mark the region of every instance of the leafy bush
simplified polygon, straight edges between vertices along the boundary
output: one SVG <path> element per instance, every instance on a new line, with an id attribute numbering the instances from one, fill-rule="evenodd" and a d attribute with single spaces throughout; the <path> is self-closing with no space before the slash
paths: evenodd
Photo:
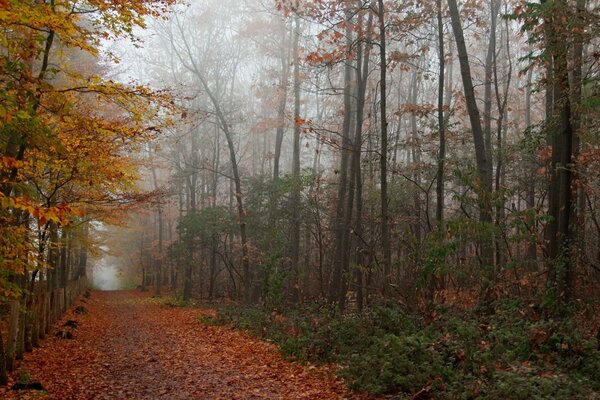
<path id="1" fill-rule="evenodd" d="M 477 399 L 489 399 L 534 400 L 557 399 L 593 399 L 592 394 L 585 386 L 587 382 L 568 379 L 564 376 L 555 375 L 541 376 L 535 374 L 509 371 L 501 371 L 494 374 L 493 378 L 476 387 Z"/>
<path id="2" fill-rule="evenodd" d="M 347 380 L 351 388 L 363 390 L 376 395 L 401 392 L 410 393 L 422 390 L 431 390 L 432 385 L 438 386 L 444 380 L 452 375 L 451 367 L 446 365 L 440 354 L 436 352 L 428 337 L 418 333 L 406 336 L 397 336 L 393 334 L 387 334 L 381 337 L 376 337 L 371 346 L 363 353 L 353 352 L 347 360 L 348 364 L 341 372 L 341 376 Z"/>
<path id="3" fill-rule="evenodd" d="M 351 388 L 375 395 L 389 394 L 405 397 L 452 399 L 548 399 L 598 399 L 600 387 L 600 356 L 596 339 L 583 337 L 572 319 L 557 321 L 542 319 L 518 301 L 492 304 L 484 313 L 477 310 L 466 312 L 440 308 L 432 321 L 428 323 L 396 307 L 374 307 L 359 315 L 342 315 L 334 309 L 326 307 L 288 310 L 284 315 L 255 308 L 224 308 L 218 312 L 217 322 L 245 329 L 279 344 L 283 355 L 300 361 L 335 362 L 342 366 L 339 372 Z"/>

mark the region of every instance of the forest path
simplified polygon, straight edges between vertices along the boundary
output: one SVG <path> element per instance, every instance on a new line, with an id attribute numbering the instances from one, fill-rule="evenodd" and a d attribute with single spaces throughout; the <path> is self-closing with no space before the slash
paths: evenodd
<path id="1" fill-rule="evenodd" d="M 54 334 L 42 342 L 41 347 L 26 355 L 12 379 L 17 379 L 20 371 L 26 371 L 33 381 L 40 381 L 48 392 L 47 396 L 39 397 L 25 392 L 18 394 L 4 388 L 0 389 L 0 398 L 7 399 L 128 399 L 337 399 L 350 398 L 342 382 L 336 379 L 328 369 L 304 366 L 282 360 L 274 345 L 252 338 L 247 333 L 201 323 L 199 317 L 210 312 L 194 308 L 169 307 L 161 304 L 164 300 L 152 298 L 150 294 L 133 291 L 99 292 L 94 291 L 89 299 L 82 299 L 75 304 L 85 306 L 87 313 L 79 315 L 70 310 L 56 327 L 60 327 L 69 319 L 77 321 L 79 327 L 73 330 L 74 340 L 57 338 Z"/>

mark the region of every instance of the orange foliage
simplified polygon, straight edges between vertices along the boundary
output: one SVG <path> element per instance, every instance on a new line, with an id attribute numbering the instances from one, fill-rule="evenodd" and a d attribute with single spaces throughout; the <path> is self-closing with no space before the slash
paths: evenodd
<path id="1" fill-rule="evenodd" d="M 330 367 L 303 366 L 284 361 L 278 353 L 276 346 L 251 337 L 246 333 L 225 328 L 206 325 L 200 322 L 199 317 L 211 313 L 192 308 L 168 307 L 142 292 L 95 292 L 84 305 L 88 313 L 80 316 L 70 311 L 55 328 L 71 330 L 74 340 L 61 339 L 53 335 L 32 353 L 27 355 L 20 367 L 28 372 L 32 380 L 41 382 L 48 392 L 47 399 L 121 398 L 134 399 L 210 398 L 217 399 L 251 398 L 264 399 L 325 399 L 362 398 L 356 394 L 348 393 L 343 382 L 334 377 L 334 369 Z M 8 400 L 20 398 L 8 388 L 0 388 L 0 397 Z M 78 325 L 76 329 L 62 327 L 66 320 L 76 320 Z M 18 378 L 18 372 L 11 377 L 10 387 Z"/>
<path id="2" fill-rule="evenodd" d="M 138 162 L 132 157 L 142 144 L 156 137 L 162 127 L 171 123 L 167 110 L 171 105 L 170 100 L 161 93 L 155 93 L 144 87 L 118 83 L 103 77 L 104 67 L 100 66 L 98 57 L 101 41 L 111 37 L 131 36 L 134 26 L 144 27 L 144 16 L 158 16 L 175 0 L 95 0 L 87 2 L 94 11 L 76 1 L 56 2 L 6 1 L 0 0 L 0 43 L 4 50 L 0 56 L 0 193 L 0 216 L 5 224 L 0 229 L 3 239 L 0 249 L 0 291 L 10 286 L 6 277 L 24 270 L 32 260 L 36 260 L 30 268 L 41 268 L 45 254 L 32 254 L 30 243 L 47 239 L 46 231 L 50 223 L 63 227 L 85 214 L 90 219 L 114 218 L 115 214 L 107 212 L 111 207 L 147 199 L 137 193 L 136 184 Z M 44 250 L 43 243 L 36 247 Z"/>

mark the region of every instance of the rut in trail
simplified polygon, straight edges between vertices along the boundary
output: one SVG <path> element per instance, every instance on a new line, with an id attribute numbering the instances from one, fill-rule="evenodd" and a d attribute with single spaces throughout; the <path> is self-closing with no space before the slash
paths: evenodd
<path id="1" fill-rule="evenodd" d="M 33 380 L 39 380 L 48 392 L 46 399 L 146 399 L 336 399 L 351 398 L 342 382 L 336 379 L 328 369 L 303 366 L 282 360 L 274 345 L 255 339 L 244 333 L 223 327 L 208 326 L 200 322 L 201 310 L 192 308 L 174 308 L 163 305 L 149 295 L 133 291 L 93 292 L 91 298 L 78 303 L 86 308 L 87 314 L 76 314 L 72 311 L 56 326 L 60 326 L 68 320 L 77 320 L 78 327 L 73 330 L 74 340 L 57 338 L 54 334 L 31 354 L 27 354 L 11 381 L 17 380 L 20 371 L 26 371 Z M 0 399 L 32 398 L 30 394 L 16 394 L 5 388 L 0 390 Z"/>

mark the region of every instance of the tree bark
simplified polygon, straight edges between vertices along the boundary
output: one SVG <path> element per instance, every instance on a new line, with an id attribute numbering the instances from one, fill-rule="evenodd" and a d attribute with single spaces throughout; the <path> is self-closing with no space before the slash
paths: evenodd
<path id="1" fill-rule="evenodd" d="M 155 261 L 155 273 L 156 277 L 155 288 L 155 296 L 161 296 L 162 274 L 163 243 L 163 215 L 162 206 L 159 198 L 156 202 L 156 208 L 158 223 L 157 230 L 158 228 L 158 253 L 157 258 Z M 151 170 L 154 188 L 157 192 L 159 188 L 156 169 L 152 164 Z"/>
<path id="2" fill-rule="evenodd" d="M 490 15 L 489 38 L 485 66 L 484 97 L 484 138 L 487 166 L 489 172 L 488 177 L 489 182 L 486 182 L 486 186 L 492 188 L 492 183 L 493 179 L 492 174 L 493 157 L 492 134 L 492 94 L 493 76 L 495 65 L 497 41 L 497 19 L 501 3 L 499 0 L 491 0 L 490 5 Z"/>
<path id="3" fill-rule="evenodd" d="M 293 142 L 292 175 L 293 180 L 291 198 L 292 215 L 291 250 L 291 272 L 292 276 L 291 283 L 291 300 L 296 304 L 299 300 L 299 263 L 300 241 L 300 227 L 301 223 L 300 212 L 300 192 L 301 188 L 300 175 L 300 124 L 299 120 L 300 116 L 300 73 L 299 66 L 300 60 L 299 51 L 300 19 L 296 14 L 295 22 L 293 46 L 294 58 L 294 119 Z"/>
<path id="4" fill-rule="evenodd" d="M 537 268 L 537 232 L 536 219 L 533 215 L 535 204 L 536 181 L 535 176 L 536 165 L 533 150 L 530 150 L 530 154 L 528 154 L 528 162 L 526 163 L 527 173 L 526 191 L 527 203 L 530 216 L 527 220 L 530 233 L 530 237 L 527 243 L 527 259 L 531 264 L 532 269 Z M 525 97 L 525 115 L 526 135 L 531 137 L 532 121 L 531 116 L 532 78 L 533 70 L 531 67 L 527 73 L 527 79 Z"/>
<path id="5" fill-rule="evenodd" d="M 568 56 L 566 38 L 568 32 L 566 24 L 568 7 L 567 1 L 557 0 L 548 3 L 542 0 L 542 4 L 549 4 L 546 32 L 548 36 L 548 50 L 553 62 L 553 92 L 552 115 L 550 127 L 552 138 L 551 177 L 549 198 L 550 198 L 549 214 L 551 218 L 549 225 L 550 236 L 548 285 L 558 301 L 565 302 L 570 300 L 572 293 L 574 278 L 574 270 L 572 248 L 573 233 L 571 225 L 572 205 L 572 192 L 571 188 L 572 176 L 573 133 L 568 61 Z"/>
<path id="6" fill-rule="evenodd" d="M 15 366 L 15 360 L 17 351 L 18 333 L 19 328 L 20 302 L 17 300 L 11 300 L 9 303 L 10 316 L 7 343 L 6 359 L 7 369 L 10 371 L 14 370 Z"/>
<path id="7" fill-rule="evenodd" d="M 285 113 L 287 102 L 287 92 L 289 76 L 289 68 L 290 60 L 289 47 L 286 46 L 287 30 L 284 23 L 283 26 L 280 61 L 281 65 L 281 73 L 279 85 L 280 99 L 277 114 L 277 119 L 278 123 L 276 131 L 275 145 L 273 161 L 273 181 L 277 181 L 279 179 L 280 171 L 280 161 L 283 138 L 285 130 Z M 294 39 L 294 44 L 296 40 Z"/>
<path id="8" fill-rule="evenodd" d="M 585 23 L 584 16 L 587 9 L 587 0 L 576 0 L 576 8 L 577 26 L 578 30 L 573 41 L 573 65 L 571 69 L 571 90 L 573 145 L 573 158 L 577 163 L 581 149 L 581 141 L 582 115 L 581 109 L 582 103 L 583 73 L 583 68 L 584 38 L 577 34 L 585 31 Z M 572 207 L 573 211 L 572 219 L 575 226 L 575 243 L 577 259 L 586 253 L 584 251 L 586 235 L 586 198 L 585 189 L 579 184 L 580 176 L 580 168 L 577 164 L 572 178 L 576 186 L 575 194 L 577 203 L 576 207 Z"/>
<path id="9" fill-rule="evenodd" d="M 388 132 L 387 107 L 387 73 L 386 40 L 385 13 L 383 0 L 378 0 L 378 14 L 379 34 L 380 56 L 380 119 L 381 129 L 380 180 L 380 197 L 381 225 L 383 260 L 383 280 L 382 293 L 385 298 L 388 294 L 388 290 L 391 268 L 391 250 L 388 208 L 388 187 L 387 174 Z"/>
<path id="10" fill-rule="evenodd" d="M 364 109 L 366 94 L 371 45 L 370 46 L 373 17 L 373 13 L 370 7 L 366 10 L 368 14 L 366 26 L 363 30 L 362 23 L 362 16 L 359 25 L 359 39 L 364 42 L 358 46 L 356 65 L 357 75 L 356 127 L 352 157 L 354 173 L 355 189 L 355 199 L 356 209 L 354 213 L 354 228 L 356 247 L 356 270 L 355 274 L 357 307 L 360 312 L 364 308 L 363 271 L 365 262 L 363 254 L 364 249 L 363 238 L 363 187 L 361 165 L 364 116 Z M 360 7 L 360 0 L 357 3 Z"/>
<path id="11" fill-rule="evenodd" d="M 501 269 L 504 265 L 506 257 L 506 250 L 504 242 L 505 216 L 505 209 L 506 197 L 502 188 L 502 184 L 504 172 L 503 134 L 507 127 L 507 105 L 510 87 L 512 79 L 512 64 L 510 48 L 508 21 L 505 21 L 505 40 L 503 44 L 505 51 L 505 65 L 508 63 L 507 67 L 503 68 L 505 76 L 504 86 L 501 92 L 498 74 L 498 67 L 497 52 L 494 50 L 493 63 L 494 88 L 498 112 L 496 129 L 497 147 L 497 160 L 495 175 L 495 187 L 496 197 L 495 224 L 497 228 L 495 235 L 496 263 Z M 498 1 L 498 8 L 501 3 Z M 499 8 L 495 13 L 499 13 Z"/>
<path id="12" fill-rule="evenodd" d="M 8 384 L 8 372 L 7 368 L 5 348 L 1 330 L 0 331 L 0 386 L 4 386 Z"/>
<path id="13" fill-rule="evenodd" d="M 444 113 L 444 96 L 445 74 L 445 58 L 444 37 L 442 9 L 442 0 L 436 0 L 437 12 L 438 44 L 438 60 L 439 64 L 438 83 L 438 113 L 437 111 L 439 144 L 438 149 L 438 167 L 436 177 L 436 218 L 438 229 L 442 229 L 444 217 L 444 173 L 446 146 L 445 133 L 446 131 Z"/>
<path id="14" fill-rule="evenodd" d="M 454 33 L 465 97 L 475 148 L 476 163 L 478 175 L 478 180 L 475 184 L 480 212 L 479 218 L 484 228 L 492 226 L 492 217 L 490 197 L 492 191 L 491 182 L 491 167 L 487 149 L 485 145 L 484 132 L 481 122 L 479 110 L 476 99 L 467 50 L 458 8 L 456 0 L 448 0 L 452 28 Z M 482 293 L 485 299 L 489 295 L 488 290 L 494 277 L 490 274 L 490 269 L 493 265 L 493 247 L 491 238 L 482 238 L 480 242 L 481 254 L 481 263 L 484 269 L 484 280 Z"/>
<path id="15" fill-rule="evenodd" d="M 350 162 L 349 151 L 352 146 L 351 141 L 352 107 L 353 69 L 350 60 L 345 60 L 344 73 L 344 91 L 343 95 L 344 107 L 344 113 L 342 131 L 341 162 L 340 162 L 338 194 L 337 201 L 337 208 L 335 220 L 335 250 L 333 263 L 332 284 L 329 301 L 337 304 L 339 308 L 343 309 L 345 305 L 346 283 L 346 276 L 344 275 L 345 265 L 344 259 L 347 255 L 348 232 L 346 230 L 345 218 L 347 209 L 346 205 L 349 185 L 348 172 Z M 350 24 L 346 25 L 346 52 L 350 55 L 353 39 Z M 351 12 L 347 7 L 346 12 L 346 17 L 349 22 L 351 16 Z"/>

